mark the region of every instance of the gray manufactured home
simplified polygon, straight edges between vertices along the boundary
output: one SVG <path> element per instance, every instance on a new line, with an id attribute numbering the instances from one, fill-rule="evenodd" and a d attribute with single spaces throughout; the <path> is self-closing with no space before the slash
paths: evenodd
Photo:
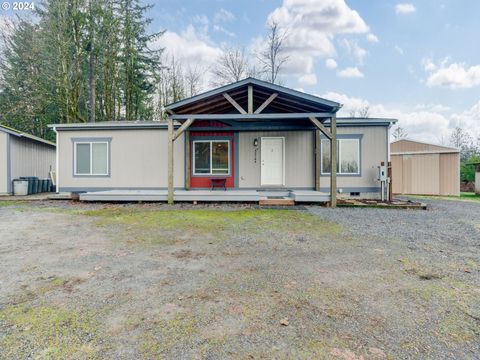
<path id="1" fill-rule="evenodd" d="M 55 144 L 45 140 L 5 126 L 0 125 L 0 195 L 7 195 L 12 193 L 13 189 L 12 181 L 17 178 L 27 176 L 47 179 L 49 176 L 49 172 L 55 170 L 56 155 Z"/>
<path id="2" fill-rule="evenodd" d="M 379 198 L 378 166 L 389 161 L 389 129 L 396 120 L 372 118 L 335 118 L 342 104 L 251 78 L 243 80 L 178 102 L 165 107 L 169 115 L 167 121 L 114 122 L 52 125 L 57 135 L 57 157 L 58 161 L 57 192 L 78 192 L 82 200 L 195 201 L 257 201 L 267 198 L 283 199 L 299 202 L 335 202 L 336 197 L 351 196 Z M 333 164 L 338 171 L 331 172 Z"/>

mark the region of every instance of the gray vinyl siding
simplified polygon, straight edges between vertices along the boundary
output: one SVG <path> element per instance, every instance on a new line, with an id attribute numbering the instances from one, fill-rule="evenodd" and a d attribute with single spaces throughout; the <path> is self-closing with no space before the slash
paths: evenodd
<path id="1" fill-rule="evenodd" d="M 58 181 L 60 191 L 70 191 L 68 189 L 85 189 L 89 188 L 104 189 L 127 188 L 131 189 L 148 188 L 168 188 L 168 133 L 166 129 L 126 129 L 124 130 L 88 130 L 58 131 L 59 168 Z M 83 138 L 93 141 L 97 139 L 111 138 L 110 143 L 110 169 L 109 176 L 105 177 L 86 176 L 78 177 L 73 176 L 73 169 L 74 163 L 73 158 L 74 138 L 79 140 Z M 174 187 L 184 187 L 185 181 L 184 148 L 184 136 L 182 135 L 175 141 L 174 150 Z"/>
<path id="2" fill-rule="evenodd" d="M 315 143 L 313 131 L 276 131 L 272 132 L 239 132 L 239 159 L 238 164 L 239 188 L 260 188 L 261 175 L 260 171 L 261 151 L 260 141 L 262 137 L 285 137 L 285 188 L 308 188 L 313 189 L 315 185 Z M 353 127 L 337 128 L 338 135 L 349 135 L 361 137 L 360 152 L 361 176 L 337 176 L 337 187 L 342 193 L 359 192 L 364 193 L 377 192 L 381 184 L 376 180 L 378 167 L 382 161 L 388 163 L 388 126 L 370 126 L 368 127 Z M 329 192 L 330 176 L 321 176 L 320 181 L 321 191 Z M 255 163 L 255 148 L 253 144 L 255 137 L 259 142 Z"/>
<path id="3" fill-rule="evenodd" d="M 239 159 L 238 163 L 239 185 L 240 188 L 261 188 L 261 137 L 285 137 L 285 187 L 290 188 L 306 188 L 313 189 L 315 185 L 315 169 L 314 144 L 315 140 L 313 131 L 263 131 L 259 132 L 239 132 L 239 147 L 238 151 Z M 253 145 L 254 139 L 258 139 L 258 145 L 255 163 L 255 148 Z"/>
<path id="4" fill-rule="evenodd" d="M 360 147 L 361 147 L 361 176 L 347 176 L 337 175 L 337 187 L 340 192 L 371 192 L 380 188 L 380 182 L 376 180 L 378 177 L 378 166 L 383 162 L 388 163 L 388 149 L 389 145 L 388 132 L 388 127 L 384 126 L 368 126 L 363 127 L 347 127 L 337 128 L 338 135 L 362 135 Z M 330 176 L 320 176 L 320 185 L 322 192 L 330 186 Z"/>
<path id="5" fill-rule="evenodd" d="M 7 178 L 9 174 L 8 173 L 8 165 L 7 160 L 8 148 L 7 150 L 8 143 L 7 139 L 9 135 L 3 132 L 0 132 L 0 194 L 4 194 L 8 193 L 8 182 Z"/>
<path id="6" fill-rule="evenodd" d="M 56 147 L 22 137 L 10 136 L 11 172 L 11 180 L 23 176 L 35 176 L 44 179 L 48 178 L 50 170 L 55 170 L 56 153 L 54 148 Z"/>

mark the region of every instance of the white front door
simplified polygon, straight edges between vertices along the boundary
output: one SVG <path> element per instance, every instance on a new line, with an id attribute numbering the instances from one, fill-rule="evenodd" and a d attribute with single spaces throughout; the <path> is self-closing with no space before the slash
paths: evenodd
<path id="1" fill-rule="evenodd" d="M 284 186 L 284 137 L 261 137 L 261 186 Z"/>

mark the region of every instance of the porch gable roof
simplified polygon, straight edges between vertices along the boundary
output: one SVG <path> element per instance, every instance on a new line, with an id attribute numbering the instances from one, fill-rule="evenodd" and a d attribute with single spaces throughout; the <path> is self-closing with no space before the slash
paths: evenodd
<path id="1" fill-rule="evenodd" d="M 172 115 L 188 115 L 227 114 L 233 112 L 242 114 L 242 109 L 247 109 L 249 96 L 248 89 L 252 89 L 252 101 L 255 109 L 260 109 L 259 113 L 251 112 L 252 118 L 261 118 L 260 112 L 267 117 L 269 113 L 299 114 L 303 117 L 314 114 L 326 114 L 326 116 L 334 114 L 340 109 L 342 105 L 336 102 L 321 98 L 317 96 L 305 93 L 282 86 L 266 82 L 255 78 L 250 77 L 243 80 L 217 88 L 189 98 L 168 105 L 164 108 Z"/>

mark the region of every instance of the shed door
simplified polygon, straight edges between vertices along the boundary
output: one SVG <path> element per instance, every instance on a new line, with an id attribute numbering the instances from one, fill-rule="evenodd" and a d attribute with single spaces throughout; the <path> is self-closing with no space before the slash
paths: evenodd
<path id="1" fill-rule="evenodd" d="M 261 186 L 284 186 L 284 137 L 261 137 Z"/>

